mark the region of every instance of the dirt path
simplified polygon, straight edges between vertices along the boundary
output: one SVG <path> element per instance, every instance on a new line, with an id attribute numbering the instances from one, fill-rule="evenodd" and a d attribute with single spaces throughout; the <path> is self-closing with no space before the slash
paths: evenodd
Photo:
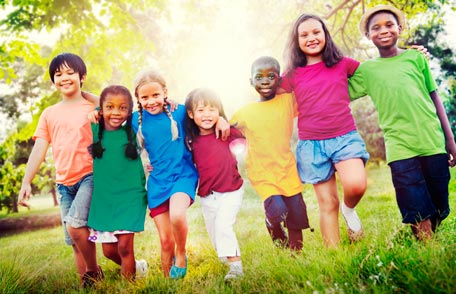
<path id="1" fill-rule="evenodd" d="M 4 236 L 22 232 L 36 230 L 45 228 L 49 228 L 61 225 L 61 220 L 59 211 L 47 214 L 28 216 L 25 217 L 0 219 L 0 236 Z"/>

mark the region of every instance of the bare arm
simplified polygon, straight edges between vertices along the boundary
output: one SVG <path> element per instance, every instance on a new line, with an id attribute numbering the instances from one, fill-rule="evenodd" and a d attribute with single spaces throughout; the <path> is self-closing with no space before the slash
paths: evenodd
<path id="1" fill-rule="evenodd" d="M 445 139 L 446 145 L 445 143 L 446 150 L 448 154 L 450 167 L 454 167 L 456 164 L 456 145 L 455 141 L 447 115 L 443 105 L 436 91 L 430 92 L 430 96 L 436 108 L 437 115 L 439 119 L 444 133 Z"/>
<path id="2" fill-rule="evenodd" d="M 29 157 L 21 187 L 18 197 L 18 204 L 25 206 L 29 206 L 24 201 L 30 199 L 31 189 L 31 184 L 34 177 L 39 170 L 41 163 L 44 161 L 49 144 L 46 140 L 41 138 L 37 138 L 31 153 Z"/>
<path id="3" fill-rule="evenodd" d="M 230 125 L 223 117 L 219 117 L 219 118 L 217 122 L 215 130 L 217 140 L 220 136 L 223 141 L 227 140 L 230 134 Z"/>
<path id="4" fill-rule="evenodd" d="M 95 105 L 97 107 L 99 107 L 100 103 L 100 97 L 93 94 L 89 92 L 82 91 L 82 94 L 83 98 Z"/>

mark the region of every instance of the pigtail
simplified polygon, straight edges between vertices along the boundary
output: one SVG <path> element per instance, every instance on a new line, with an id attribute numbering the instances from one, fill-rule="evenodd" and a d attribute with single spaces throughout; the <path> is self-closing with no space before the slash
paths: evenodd
<path id="1" fill-rule="evenodd" d="M 135 141 L 134 142 L 133 137 L 132 132 L 133 134 L 132 125 L 132 117 L 130 114 L 127 119 L 125 129 L 127 136 L 128 142 L 125 149 L 125 156 L 131 159 L 137 159 L 138 155 L 138 150 L 137 152 Z"/>
<path id="2" fill-rule="evenodd" d="M 172 141 L 174 141 L 178 138 L 179 134 L 177 123 L 173 118 L 173 117 L 170 111 L 169 110 L 167 99 L 166 97 L 165 99 L 164 110 L 171 122 L 171 129 L 172 137 Z"/>
<path id="3" fill-rule="evenodd" d="M 103 148 L 102 143 L 102 139 L 104 128 L 104 120 L 102 115 L 99 120 L 98 129 L 98 141 L 89 146 L 89 150 L 93 158 L 101 158 L 105 149 Z"/>

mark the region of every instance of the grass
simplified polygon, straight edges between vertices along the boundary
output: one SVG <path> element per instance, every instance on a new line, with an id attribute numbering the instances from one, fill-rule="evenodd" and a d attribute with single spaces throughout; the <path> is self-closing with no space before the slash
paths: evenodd
<path id="1" fill-rule="evenodd" d="M 238 217 L 236 227 L 241 248 L 245 277 L 230 284 L 224 283 L 223 278 L 227 270 L 218 260 L 208 238 L 198 200 L 188 211 L 189 233 L 187 249 L 189 261 L 188 276 L 180 282 L 163 278 L 160 268 L 160 253 L 158 236 L 152 220 L 146 219 L 146 230 L 135 237 L 136 258 L 145 258 L 149 264 L 149 276 L 132 284 L 121 280 L 119 267 L 102 256 L 98 246 L 99 261 L 105 273 L 106 279 L 89 292 L 98 293 L 313 293 L 454 293 L 456 286 L 456 217 L 453 212 L 442 225 L 436 237 L 426 244 L 416 241 L 407 226 L 401 224 L 400 214 L 396 204 L 387 166 L 368 168 L 369 189 L 357 208 L 365 229 L 365 237 L 360 243 L 350 244 L 341 218 L 342 245 L 338 248 L 330 250 L 324 248 L 318 226 L 318 207 L 311 186 L 304 186 L 304 197 L 308 206 L 309 218 L 316 232 L 304 231 L 304 247 L 302 253 L 296 254 L 274 247 L 266 231 L 261 201 L 247 184 L 243 205 Z M 0 238 L 0 293 L 86 293 L 79 286 L 70 248 L 64 244 L 61 227 Z M 450 205 L 455 208 L 456 185 L 454 178 L 456 170 L 452 170 Z"/>

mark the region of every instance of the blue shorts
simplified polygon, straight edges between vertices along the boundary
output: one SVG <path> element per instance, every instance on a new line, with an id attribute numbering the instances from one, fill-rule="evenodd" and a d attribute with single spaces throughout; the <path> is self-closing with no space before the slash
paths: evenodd
<path id="1" fill-rule="evenodd" d="M 342 161 L 351 159 L 360 158 L 366 163 L 369 158 L 369 154 L 366 150 L 365 144 L 361 137 L 356 130 L 334 138 L 322 140 L 299 140 L 296 150 L 297 165 L 300 178 L 303 183 L 307 183 L 314 184 L 327 181 L 335 174 L 335 164 Z"/>
<path id="2" fill-rule="evenodd" d="M 71 186 L 66 186 L 62 184 L 57 184 L 57 191 L 59 195 L 60 210 L 65 239 L 66 244 L 70 245 L 74 244 L 66 228 L 66 224 L 69 224 L 71 227 L 78 228 L 87 226 L 88 214 L 92 197 L 93 185 L 93 174 L 88 174 L 75 184 Z"/>
<path id="3" fill-rule="evenodd" d="M 430 156 L 422 156 L 396 161 L 390 163 L 393 184 L 396 192 L 396 198 L 402 217 L 402 222 L 412 224 L 431 218 L 440 222 L 448 216 L 450 211 L 448 186 L 450 177 L 447 154 L 438 154 Z"/>
<path id="4" fill-rule="evenodd" d="M 304 229 L 309 228 L 309 224 L 308 219 L 306 206 L 301 193 L 290 197 L 279 195 L 274 195 L 269 197 L 264 201 L 264 205 L 266 217 L 268 221 L 272 224 L 278 224 L 284 222 L 286 227 L 290 229 Z"/>

